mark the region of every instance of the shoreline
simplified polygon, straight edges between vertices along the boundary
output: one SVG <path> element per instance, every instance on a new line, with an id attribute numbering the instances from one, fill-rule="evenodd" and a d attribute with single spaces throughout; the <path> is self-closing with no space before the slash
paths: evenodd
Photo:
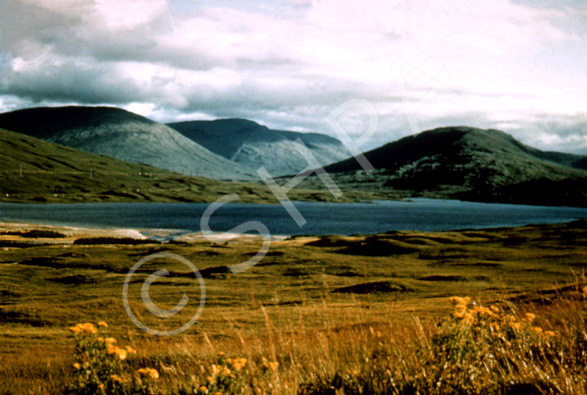
<path id="1" fill-rule="evenodd" d="M 145 241 L 150 240 L 154 243 L 162 244 L 173 242 L 192 244 L 209 243 L 225 243 L 231 241 L 241 241 L 248 242 L 261 240 L 260 234 L 245 234 L 222 232 L 215 232 L 211 235 L 205 235 L 200 231 L 173 229 L 149 228 L 94 227 L 90 226 L 78 226 L 12 221 L 2 221 L 0 225 L 0 241 L 36 244 L 41 240 L 43 244 L 70 245 L 77 239 L 90 238 L 109 238 L 132 239 L 139 241 Z M 332 233 L 326 234 L 315 234 L 307 233 L 295 235 L 270 235 L 270 241 L 283 241 L 309 238 L 314 239 L 333 237 L 364 237 L 384 235 L 390 232 L 420 233 L 425 234 L 474 231 L 482 232 L 500 229 L 504 230 L 528 227 L 544 227 L 568 224 L 578 221 L 586 221 L 587 218 L 580 218 L 565 221 L 549 223 L 532 223 L 520 225 L 504 226 L 490 226 L 482 228 L 466 228 L 439 230 L 423 230 L 411 229 L 364 234 L 358 233 L 349 235 Z M 27 232 L 56 232 L 54 236 L 41 237 L 28 236 Z"/>
<path id="2" fill-rule="evenodd" d="M 127 238 L 139 240 L 151 240 L 155 243 L 163 243 L 171 241 L 191 243 L 219 243 L 236 239 L 243 240 L 255 240 L 259 238 L 259 234 L 244 234 L 221 232 L 216 232 L 212 235 L 205 236 L 200 232 L 195 232 L 187 230 L 167 229 L 116 228 L 106 228 L 74 226 L 41 224 L 5 221 L 0 224 L 0 241 L 31 242 L 40 240 L 48 244 L 72 244 L 74 240 L 82 238 L 100 238 L 104 237 Z M 63 236 L 55 237 L 26 237 L 27 232 L 33 232 L 40 231 L 56 232 Z M 271 235 L 271 241 L 283 240 L 292 237 L 283 235 Z"/>

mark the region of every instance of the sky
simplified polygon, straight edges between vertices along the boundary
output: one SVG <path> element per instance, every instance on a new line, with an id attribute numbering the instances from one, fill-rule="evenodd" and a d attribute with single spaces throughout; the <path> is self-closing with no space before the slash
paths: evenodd
<path id="1" fill-rule="evenodd" d="M 434 127 L 462 125 L 503 130 L 529 145 L 543 149 L 587 154 L 587 5 L 586 1 L 542 0 L 368 0 L 262 0 L 253 2 L 223 0 L 4 0 L 0 2 L 0 112 L 39 106 L 82 105 L 106 105 L 120 107 L 160 122 L 225 118 L 247 118 L 276 129 L 323 133 L 340 137 L 341 130 L 364 150 Z"/>

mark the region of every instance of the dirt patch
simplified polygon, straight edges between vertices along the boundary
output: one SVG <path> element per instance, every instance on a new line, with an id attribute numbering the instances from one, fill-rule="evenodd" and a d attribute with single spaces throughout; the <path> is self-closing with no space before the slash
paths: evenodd
<path id="1" fill-rule="evenodd" d="M 307 277 L 311 275 L 312 274 L 309 270 L 302 268 L 290 268 L 288 269 L 282 273 L 283 276 L 294 277 Z"/>
<path id="2" fill-rule="evenodd" d="M 305 244 L 306 246 L 321 247 L 347 247 L 355 245 L 358 242 L 342 236 L 333 235 L 335 236 L 324 236 L 317 240 L 309 242 Z"/>
<path id="3" fill-rule="evenodd" d="M 265 256 L 282 256 L 286 254 L 282 251 L 269 251 L 265 253 Z M 248 252 L 241 255 L 245 256 L 254 256 L 258 254 L 258 251 L 254 251 L 256 252 Z"/>
<path id="4" fill-rule="evenodd" d="M 0 241 L 0 248 L 4 247 L 11 248 L 27 248 L 37 246 L 43 244 L 21 242 L 13 241 Z"/>
<path id="5" fill-rule="evenodd" d="M 229 267 L 230 266 L 215 266 L 217 267 L 212 267 L 200 270 L 200 274 L 201 274 L 203 278 L 224 277 L 232 272 Z"/>
<path id="6" fill-rule="evenodd" d="M 66 235 L 55 231 L 47 230 L 32 230 L 25 232 L 13 231 L 2 233 L 2 235 L 18 236 L 24 238 L 66 238 Z"/>
<path id="7" fill-rule="evenodd" d="M 69 275 L 51 279 L 51 281 L 67 285 L 96 284 L 97 280 L 93 277 L 88 276 L 79 274 Z"/>
<path id="8" fill-rule="evenodd" d="M 418 278 L 418 280 L 422 281 L 426 281 L 435 282 L 437 281 L 454 282 L 481 281 L 491 281 L 491 278 L 487 276 L 472 276 L 450 275 L 429 275 L 431 276 L 426 276 Z"/>
<path id="9" fill-rule="evenodd" d="M 364 277 L 364 274 L 363 274 L 351 269 L 352 270 L 333 271 L 329 272 L 328 270 L 327 272 L 328 274 L 341 277 Z"/>
<path id="10" fill-rule="evenodd" d="M 503 264 L 495 262 L 481 261 L 480 262 L 466 263 L 467 262 L 459 263 L 453 263 L 448 266 L 459 267 L 484 267 L 495 268 L 499 268 L 503 266 Z"/>
<path id="11" fill-rule="evenodd" d="M 68 258 L 88 258 L 89 256 L 88 254 L 84 253 L 70 252 L 66 252 L 68 253 L 64 253 L 57 256 L 59 257 Z"/>
<path id="12" fill-rule="evenodd" d="M 354 285 L 337 288 L 332 291 L 334 293 L 342 293 L 365 294 L 392 293 L 405 292 L 412 292 L 413 290 L 401 284 L 396 283 L 392 281 L 375 281 L 373 282 L 360 283 Z"/>
<path id="13" fill-rule="evenodd" d="M 337 251 L 340 253 L 352 255 L 371 256 L 387 256 L 400 255 L 419 254 L 420 248 L 414 246 L 408 243 L 392 239 L 378 237 L 378 236 L 366 238 L 364 242 L 358 242 L 348 247 Z"/>
<path id="14" fill-rule="evenodd" d="M 44 267 L 57 268 L 62 267 L 62 266 L 59 261 L 59 260 L 53 257 L 35 257 L 33 258 L 27 259 L 19 263 L 20 265 L 33 266 L 39 266 Z"/>
<path id="15" fill-rule="evenodd" d="M 102 237 L 97 237 L 95 238 L 84 238 L 76 239 L 72 244 L 79 245 L 133 245 L 156 244 L 161 244 L 159 241 L 129 238 Z"/>
<path id="16" fill-rule="evenodd" d="M 28 325 L 34 327 L 42 327 L 51 326 L 54 324 L 52 322 L 45 319 L 39 315 L 34 313 L 29 314 L 19 311 L 12 311 L 8 310 L 0 309 L 0 322 L 6 322 L 22 324 Z"/>

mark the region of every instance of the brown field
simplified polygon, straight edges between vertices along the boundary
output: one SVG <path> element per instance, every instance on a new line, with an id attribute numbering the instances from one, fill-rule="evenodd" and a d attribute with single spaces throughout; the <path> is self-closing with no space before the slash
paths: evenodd
<path id="1" fill-rule="evenodd" d="M 124 232 L 103 231 L 4 224 L 0 232 L 0 394 L 63 394 L 76 376 L 73 366 L 76 341 L 68 329 L 77 323 L 106 321 L 106 334 L 139 351 L 124 361 L 130 371 L 151 366 L 162 375 L 154 385 L 160 393 L 194 393 L 190 386 L 200 389 L 210 363 L 225 363 L 219 353 L 248 359 L 247 374 L 229 393 L 367 393 L 430 393 L 423 384 L 411 392 L 403 385 L 418 376 L 422 383 L 428 380 L 419 350 L 432 350 L 430 340 L 438 330 L 437 324 L 452 312 L 450 296 L 470 296 L 477 306 L 495 304 L 502 311 L 512 308 L 521 316 L 528 311 L 538 314 L 537 325 L 557 332 L 561 340 L 573 331 L 571 325 L 584 307 L 583 273 L 587 263 L 587 220 L 565 224 L 433 233 L 395 232 L 373 236 L 300 237 L 273 241 L 268 255 L 259 264 L 240 274 L 232 274 L 226 267 L 246 261 L 259 250 L 260 240 L 242 238 L 215 244 L 194 236 L 181 243 L 121 245 L 105 240 L 103 245 L 74 245 L 73 240 L 90 237 L 127 237 Z M 122 286 L 129 269 L 143 257 L 160 252 L 179 254 L 194 263 L 205 278 L 206 305 L 197 323 L 179 336 L 158 337 L 144 333 L 129 320 L 123 307 Z M 195 314 L 200 293 L 198 282 L 184 265 L 169 259 L 158 259 L 141 266 L 130 283 L 130 305 L 142 321 L 151 328 L 163 330 L 178 328 Z M 536 362 L 536 369 L 500 367 L 512 375 L 494 391 L 480 378 L 481 393 L 586 393 L 585 380 L 561 364 L 559 370 L 543 375 L 555 362 Z M 185 292 L 192 301 L 179 313 L 165 320 L 151 315 L 140 301 L 140 287 L 148 275 L 164 267 L 173 275 L 155 281 L 149 292 L 158 307 L 172 309 Z M 280 362 L 275 372 L 267 372 L 262 360 Z M 457 383 L 445 388 L 438 384 L 438 393 L 452 393 Z M 525 392 L 514 386 L 526 384 L 533 386 Z M 396 372 L 404 372 L 402 378 L 393 378 Z M 45 233 L 26 233 L 34 229 Z"/>

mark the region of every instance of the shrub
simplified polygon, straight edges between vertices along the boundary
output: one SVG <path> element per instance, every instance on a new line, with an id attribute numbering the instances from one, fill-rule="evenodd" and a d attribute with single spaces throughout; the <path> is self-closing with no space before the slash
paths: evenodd
<path id="1" fill-rule="evenodd" d="M 89 323 L 77 324 L 76 326 L 69 328 L 76 338 L 77 343 L 75 351 L 74 376 L 74 382 L 69 389 L 69 394 L 78 395 L 111 394 L 115 395 L 136 394 L 154 394 L 153 385 L 159 378 L 158 370 L 150 368 L 138 369 L 133 376 L 125 363 L 129 355 L 136 354 L 136 351 L 129 346 L 119 347 L 115 338 L 111 337 L 104 337 L 103 331 L 109 326 L 104 322 L 100 322 L 96 325 Z"/>

